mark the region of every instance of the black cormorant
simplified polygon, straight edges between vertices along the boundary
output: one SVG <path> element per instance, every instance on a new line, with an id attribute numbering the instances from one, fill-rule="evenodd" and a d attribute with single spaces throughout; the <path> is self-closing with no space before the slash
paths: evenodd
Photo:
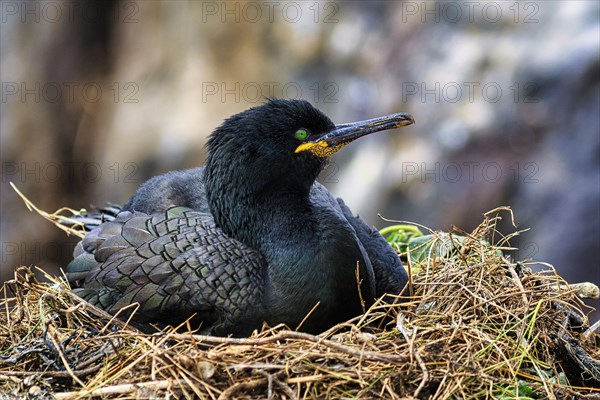
<path id="1" fill-rule="evenodd" d="M 140 303 L 132 319 L 139 327 L 151 322 L 159 324 L 178 324 L 194 315 L 191 321 L 208 334 L 247 336 L 265 322 L 272 325 L 280 323 L 309 332 L 319 332 L 359 314 L 380 295 L 401 292 L 407 281 L 407 274 L 395 252 L 378 232 L 353 215 L 341 199 L 334 198 L 327 189 L 315 181 L 332 154 L 355 139 L 374 132 L 401 127 L 415 123 L 410 115 L 401 113 L 354 123 L 334 125 L 328 117 L 305 101 L 274 99 L 229 118 L 213 132 L 207 144 L 208 160 L 203 167 L 160 175 L 145 182 L 113 221 L 100 223 L 76 247 L 73 260 L 66 269 L 78 295 L 113 314 L 131 303 Z"/>

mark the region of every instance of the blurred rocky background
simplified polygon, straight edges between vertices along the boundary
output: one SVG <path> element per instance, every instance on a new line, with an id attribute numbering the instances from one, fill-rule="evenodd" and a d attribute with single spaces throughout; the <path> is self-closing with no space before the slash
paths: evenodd
<path id="1" fill-rule="evenodd" d="M 482 213 L 501 205 L 511 205 L 520 229 L 532 228 L 512 244 L 522 247 L 516 258 L 541 260 L 552 264 L 567 280 L 600 282 L 600 3 L 595 1 L 378 2 L 366 1 L 248 2 L 174 1 L 5 1 L 1 1 L 1 114 L 0 281 L 10 279 L 17 265 L 37 265 L 54 274 L 69 261 L 75 241 L 27 209 L 9 185 L 10 180 L 43 210 L 52 211 L 63 206 L 78 208 L 125 202 L 141 182 L 158 173 L 203 164 L 206 137 L 225 117 L 262 102 L 266 96 L 308 99 L 338 123 L 400 111 L 412 112 L 417 121 L 415 126 L 362 139 L 337 155 L 320 180 L 371 223 L 379 227 L 389 224 L 377 216 L 417 222 L 432 228 L 449 230 L 453 224 L 469 231 L 482 220 Z M 512 231 L 507 218 L 501 230 Z"/>

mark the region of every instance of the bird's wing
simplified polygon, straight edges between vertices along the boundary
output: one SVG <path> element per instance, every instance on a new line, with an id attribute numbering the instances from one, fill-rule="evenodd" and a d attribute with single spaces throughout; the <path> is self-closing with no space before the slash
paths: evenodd
<path id="1" fill-rule="evenodd" d="M 179 207 L 152 215 L 136 212 L 122 212 L 113 221 L 102 224 L 87 235 L 76 247 L 73 261 L 67 266 L 67 278 L 78 288 L 73 291 L 88 301 L 115 315 L 122 307 L 138 302 L 139 306 L 132 319 L 137 322 L 180 323 L 196 313 L 196 321 L 202 321 L 204 328 L 212 326 L 211 334 L 242 334 L 245 326 L 256 326 L 256 321 L 262 319 L 263 297 L 266 287 L 266 262 L 260 253 L 225 235 L 215 224 L 210 215 L 185 208 Z M 119 315 L 122 319 L 127 318 L 130 312 L 124 312 Z"/>
<path id="2" fill-rule="evenodd" d="M 397 294 L 401 293 L 408 281 L 408 275 L 402 264 L 400 259 L 394 250 L 376 229 L 368 225 L 358 216 L 354 216 L 342 199 L 338 197 L 337 201 L 345 217 L 354 229 L 359 239 L 366 251 L 371 262 L 375 276 L 376 296 L 380 297 L 386 294 Z"/>
<path id="3" fill-rule="evenodd" d="M 325 208 L 329 211 L 335 212 L 340 220 L 348 222 L 349 227 L 354 233 L 354 239 L 359 250 L 365 262 L 365 273 L 364 278 L 366 278 L 365 284 L 369 285 L 369 289 L 373 296 L 378 296 L 379 291 L 377 285 L 377 275 L 375 274 L 372 256 L 366 249 L 366 244 L 358 233 L 357 228 L 363 229 L 363 226 L 369 229 L 360 218 L 353 216 L 351 212 L 341 199 L 337 199 L 330 193 L 328 189 L 316 181 L 311 188 L 310 197 L 311 202 L 315 205 Z"/>
<path id="4" fill-rule="evenodd" d="M 143 183 L 136 192 L 123 207 L 123 210 L 143 212 L 148 214 L 162 212 L 174 206 L 186 207 L 196 211 L 210 213 L 204 183 L 204 166 L 190 169 L 168 172 L 164 174 L 156 176 Z"/>

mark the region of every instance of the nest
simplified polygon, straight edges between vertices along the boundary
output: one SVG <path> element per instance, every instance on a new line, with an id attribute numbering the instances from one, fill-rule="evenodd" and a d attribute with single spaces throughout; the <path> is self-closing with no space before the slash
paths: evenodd
<path id="1" fill-rule="evenodd" d="M 63 278 L 53 278 L 47 283 L 38 282 L 30 268 L 18 268 L 13 280 L 4 285 L 5 300 L 0 305 L 0 388 L 0 398 L 122 398 L 281 399 L 330 398 L 443 399 L 585 398 L 600 399 L 600 337 L 597 326 L 590 327 L 578 287 L 568 285 L 550 266 L 534 274 L 529 263 L 513 262 L 508 255 L 511 235 L 501 236 L 496 229 L 501 214 L 511 210 L 498 209 L 485 215 L 483 223 L 471 233 L 432 234 L 417 242 L 390 240 L 404 252 L 403 257 L 412 271 L 408 301 L 392 297 L 383 298 L 362 315 L 316 336 L 290 330 L 283 326 L 267 327 L 245 339 L 211 337 L 194 334 L 189 326 L 174 327 L 154 334 L 144 334 L 74 296 Z"/>

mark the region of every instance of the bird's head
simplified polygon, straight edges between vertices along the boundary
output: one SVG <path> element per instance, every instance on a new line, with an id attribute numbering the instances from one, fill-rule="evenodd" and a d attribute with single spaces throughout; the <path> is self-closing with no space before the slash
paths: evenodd
<path id="1" fill-rule="evenodd" d="M 308 194 L 310 188 L 332 154 L 347 144 L 360 137 L 374 132 L 401 127 L 415 123 L 410 115 L 402 113 L 390 115 L 365 121 L 336 125 L 323 113 L 304 100 L 292 100 L 272 99 L 264 104 L 247 110 L 228 118 L 211 136 L 208 142 L 207 179 L 220 181 L 217 187 L 209 181 L 210 191 L 230 189 L 256 193 L 266 193 L 277 191 Z"/>

